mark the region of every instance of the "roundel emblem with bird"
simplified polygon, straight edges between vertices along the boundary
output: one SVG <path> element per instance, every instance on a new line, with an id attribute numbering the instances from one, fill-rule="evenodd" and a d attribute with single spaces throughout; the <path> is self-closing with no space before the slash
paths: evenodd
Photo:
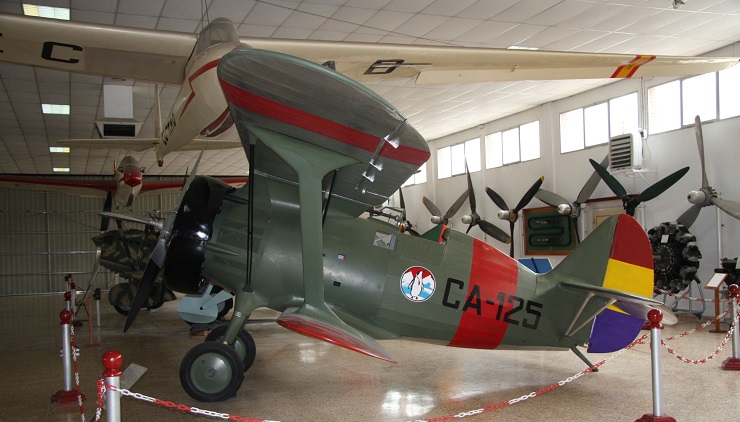
<path id="1" fill-rule="evenodd" d="M 436 282 L 433 274 L 426 268 L 419 266 L 414 266 L 407 269 L 402 275 L 400 281 L 400 287 L 403 294 L 406 298 L 413 302 L 423 302 L 430 298 L 434 293 L 436 286 Z"/>

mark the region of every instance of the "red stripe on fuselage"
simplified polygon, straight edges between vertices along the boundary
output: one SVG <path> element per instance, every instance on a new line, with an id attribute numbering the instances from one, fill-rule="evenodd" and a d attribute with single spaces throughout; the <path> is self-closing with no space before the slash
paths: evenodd
<path id="1" fill-rule="evenodd" d="M 188 78 L 188 82 L 191 90 L 191 92 L 181 112 L 180 117 L 182 116 L 189 105 L 196 95 L 194 89 L 193 91 L 192 83 L 195 79 L 207 71 L 216 67 L 220 59 L 217 59 L 207 63 L 196 71 Z"/>
<path id="2" fill-rule="evenodd" d="M 263 97 L 235 86 L 221 79 L 221 85 L 228 102 L 248 111 L 318 134 L 370 152 L 375 152 L 380 138 L 376 136 L 291 106 Z M 394 149 L 390 144 L 384 143 L 380 155 L 392 159 L 419 166 L 426 162 L 430 155 L 429 152 L 402 145 Z"/>
<path id="3" fill-rule="evenodd" d="M 493 349 L 499 346 L 505 334 L 509 324 L 504 321 L 505 313 L 515 305 L 508 300 L 511 296 L 516 294 L 518 278 L 518 266 L 516 261 L 489 245 L 475 238 L 473 246 L 473 254 L 470 279 L 467 291 L 466 302 L 462 309 L 463 313 L 456 332 L 449 344 L 451 346 L 487 349 Z"/>

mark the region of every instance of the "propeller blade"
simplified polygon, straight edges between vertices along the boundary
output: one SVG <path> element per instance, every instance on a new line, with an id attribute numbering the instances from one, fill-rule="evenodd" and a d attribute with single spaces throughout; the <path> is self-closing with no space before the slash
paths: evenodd
<path id="1" fill-rule="evenodd" d="M 510 252 L 509 256 L 513 258 L 514 256 L 514 230 L 515 222 L 510 222 L 510 236 L 511 240 L 510 245 Z"/>
<path id="2" fill-rule="evenodd" d="M 737 219 L 740 219 L 740 203 L 728 200 L 724 200 L 719 198 L 713 197 L 710 202 L 728 214 Z"/>
<path id="3" fill-rule="evenodd" d="M 519 202 L 515 208 L 513 209 L 514 213 L 517 213 L 529 203 L 538 191 L 544 180 L 544 176 L 541 176 L 529 189 L 524 195 Z"/>
<path id="4" fill-rule="evenodd" d="M 705 170 L 704 147 L 702 126 L 700 117 L 698 114 L 695 118 L 695 130 L 697 143 L 699 151 L 699 155 L 702 171 L 702 188 L 705 188 L 709 186 Z"/>
<path id="5" fill-rule="evenodd" d="M 471 212 L 473 214 L 475 214 L 476 210 L 476 201 L 472 182 L 470 174 L 468 170 L 467 163 L 465 168 L 466 170 L 469 196 L 469 200 Z"/>
<path id="6" fill-rule="evenodd" d="M 160 271 L 161 266 L 155 256 L 162 255 L 161 262 L 164 262 L 164 251 L 157 252 L 158 249 L 166 249 L 166 245 L 163 238 L 160 238 L 148 262 L 138 286 L 137 291 L 128 314 L 124 327 L 124 334 L 128 330 L 136 318 L 140 310 L 147 300 L 151 288 Z"/>
<path id="7" fill-rule="evenodd" d="M 112 192 L 108 191 L 104 204 L 103 212 L 110 212 L 112 208 Z M 103 216 L 101 220 L 101 224 L 100 231 L 104 232 L 108 230 L 110 219 L 109 217 Z"/>
<path id="8" fill-rule="evenodd" d="M 678 217 L 677 222 L 683 225 L 688 229 L 694 223 L 700 212 L 703 207 L 701 204 L 695 204 L 686 210 L 682 215 Z"/>
<path id="9" fill-rule="evenodd" d="M 650 186 L 638 195 L 636 199 L 640 202 L 647 201 L 656 197 L 668 189 L 689 171 L 689 167 L 685 167 L 669 175 Z"/>
<path id="10" fill-rule="evenodd" d="M 448 220 L 454 216 L 459 210 L 464 203 L 468 198 L 469 194 L 469 190 L 466 190 L 452 205 L 448 210 L 444 217 L 445 220 Z"/>
<path id="11" fill-rule="evenodd" d="M 509 208 L 506 203 L 504 199 L 498 195 L 495 191 L 488 187 L 486 187 L 485 190 L 490 199 L 502 210 L 508 210 Z"/>
<path id="12" fill-rule="evenodd" d="M 441 216 L 442 214 L 438 207 L 430 200 L 427 197 L 423 196 L 422 201 L 425 206 L 428 210 L 433 216 Z"/>
<path id="13" fill-rule="evenodd" d="M 615 195 L 620 198 L 624 197 L 627 193 L 624 187 L 619 183 L 617 179 L 613 176 L 602 166 L 598 163 L 591 159 L 589 161 L 599 175 L 605 182 Z"/>
<path id="14" fill-rule="evenodd" d="M 566 204 L 569 205 L 569 203 L 566 199 L 559 195 L 547 190 L 543 189 L 539 189 L 535 195 L 536 198 L 545 203 L 553 207 L 557 207 L 562 204 Z"/>
<path id="15" fill-rule="evenodd" d="M 600 182 L 601 178 L 598 172 L 594 171 L 582 188 L 577 197 L 576 202 L 580 204 L 585 203 L 591 196 Z M 606 169 L 608 167 L 609 159 L 608 153 L 600 163 L 602 167 Z"/>
<path id="16" fill-rule="evenodd" d="M 484 220 L 480 220 L 478 223 L 479 226 L 484 233 L 506 244 L 511 243 L 512 240 L 510 236 L 497 226 Z"/>

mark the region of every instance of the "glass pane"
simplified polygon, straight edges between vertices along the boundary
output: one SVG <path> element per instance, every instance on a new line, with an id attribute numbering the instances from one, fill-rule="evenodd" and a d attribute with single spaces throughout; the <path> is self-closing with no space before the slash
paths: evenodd
<path id="1" fill-rule="evenodd" d="M 584 149 L 583 110 L 581 108 L 560 114 L 560 127 L 561 153 Z"/>
<path id="2" fill-rule="evenodd" d="M 480 147 L 480 138 L 476 138 L 465 142 L 465 155 L 469 172 L 476 172 L 481 170 Z"/>
<path id="3" fill-rule="evenodd" d="M 503 164 L 507 164 L 519 161 L 519 127 L 502 132 L 502 136 L 503 158 Z"/>
<path id="4" fill-rule="evenodd" d="M 716 107 L 716 73 L 708 73 L 683 80 L 682 95 L 683 117 L 682 121 L 684 125 L 693 125 L 696 115 L 700 116 L 702 121 L 713 120 L 717 118 Z"/>
<path id="5" fill-rule="evenodd" d="M 427 181 L 427 163 L 424 163 L 419 169 L 417 173 L 413 176 L 415 185 L 416 184 L 420 184 L 428 182 Z"/>
<path id="6" fill-rule="evenodd" d="M 438 162 L 437 167 L 438 169 L 438 179 L 441 179 L 451 177 L 450 147 L 444 147 L 437 150 Z"/>
<path id="7" fill-rule="evenodd" d="M 607 103 L 602 103 L 584 109 L 584 134 L 585 146 L 591 146 L 595 145 L 606 144 L 609 138 L 608 117 L 608 108 Z"/>
<path id="8" fill-rule="evenodd" d="M 465 144 L 461 143 L 451 147 L 451 174 L 454 175 L 463 174 L 465 171 Z"/>
<path id="9" fill-rule="evenodd" d="M 486 135 L 485 140 L 486 166 L 487 169 L 503 166 L 502 143 L 502 139 L 501 132 L 497 132 L 492 134 Z"/>
<path id="10" fill-rule="evenodd" d="M 520 139 L 521 161 L 531 160 L 540 158 L 540 146 L 539 125 L 539 121 L 536 121 L 520 126 Z"/>
<path id="11" fill-rule="evenodd" d="M 615 98 L 609 101 L 610 136 L 614 136 L 638 131 L 639 125 L 638 97 L 637 92 L 623 96 Z"/>
<path id="12" fill-rule="evenodd" d="M 667 131 L 677 129 L 681 127 L 680 118 L 680 81 L 674 81 L 669 83 L 653 87 L 648 89 L 648 97 L 649 133 L 653 134 Z"/>
<path id="13" fill-rule="evenodd" d="M 408 180 L 401 185 L 401 187 L 405 187 L 407 186 L 414 185 L 414 176 L 411 176 Z"/>
<path id="14" fill-rule="evenodd" d="M 724 70 L 719 72 L 719 105 L 720 119 L 728 118 L 740 115 L 740 96 L 737 95 L 740 93 L 740 64 Z"/>

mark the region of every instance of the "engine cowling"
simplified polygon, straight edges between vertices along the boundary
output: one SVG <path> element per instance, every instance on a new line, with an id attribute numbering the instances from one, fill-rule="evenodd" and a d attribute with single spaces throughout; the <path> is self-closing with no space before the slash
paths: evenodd
<path id="1" fill-rule="evenodd" d="M 212 235 L 214 219 L 220 210 L 224 196 L 236 189 L 221 180 L 205 176 L 196 176 L 193 180 L 183 198 L 176 216 L 163 270 L 163 277 L 167 287 L 175 291 L 190 294 L 201 294 L 208 283 L 203 270 L 205 259 L 206 246 Z"/>

